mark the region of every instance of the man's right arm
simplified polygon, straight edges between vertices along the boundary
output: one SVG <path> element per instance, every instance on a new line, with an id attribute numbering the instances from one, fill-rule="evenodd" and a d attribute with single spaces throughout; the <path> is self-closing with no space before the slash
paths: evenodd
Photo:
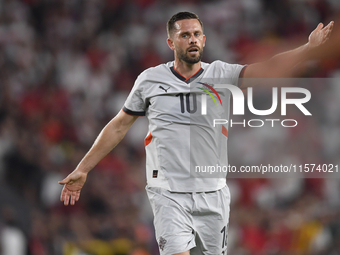
<path id="1" fill-rule="evenodd" d="M 103 129 L 98 136 L 91 148 L 80 162 L 74 171 L 68 175 L 65 179 L 59 182 L 59 184 L 64 185 L 61 195 L 61 201 L 63 201 L 65 206 L 69 204 L 73 205 L 79 200 L 80 192 L 86 180 L 88 172 L 94 168 L 97 163 L 111 151 L 123 138 L 131 126 L 139 116 L 130 115 L 121 110 Z"/>
<path id="2" fill-rule="evenodd" d="M 328 40 L 331 34 L 333 27 L 334 23 L 332 20 L 325 28 L 321 22 L 313 32 L 310 35 L 306 44 L 299 47 L 295 49 L 278 54 L 274 56 L 269 60 L 257 63 L 251 64 L 245 69 L 243 78 L 282 78 L 291 77 L 293 74 L 294 67 L 301 62 L 315 58 L 321 59 L 322 48 L 325 48 L 325 44 Z M 244 79 L 242 88 L 249 87 L 254 85 L 254 79 Z"/>

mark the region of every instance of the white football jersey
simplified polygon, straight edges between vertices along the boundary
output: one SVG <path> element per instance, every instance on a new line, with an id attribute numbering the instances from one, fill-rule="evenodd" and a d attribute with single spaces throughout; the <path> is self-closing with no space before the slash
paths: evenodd
<path id="1" fill-rule="evenodd" d="M 147 184 L 151 187 L 159 187 L 176 192 L 199 192 L 214 191 L 220 189 L 226 185 L 226 171 L 211 173 L 207 171 L 211 166 L 218 167 L 228 166 L 227 149 L 228 125 L 213 125 L 214 119 L 220 119 L 229 120 L 230 91 L 225 88 L 216 88 L 215 84 L 226 84 L 238 86 L 239 77 L 244 66 L 226 63 L 221 61 L 216 61 L 210 64 L 202 62 L 200 70 L 194 75 L 187 79 L 179 74 L 174 68 L 172 62 L 147 69 L 139 75 L 122 109 L 128 114 L 148 117 L 149 123 L 149 131 L 145 139 Z"/>

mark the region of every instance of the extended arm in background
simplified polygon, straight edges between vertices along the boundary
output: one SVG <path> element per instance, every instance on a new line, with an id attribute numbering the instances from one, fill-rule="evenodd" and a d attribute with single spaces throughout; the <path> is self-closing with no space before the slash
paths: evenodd
<path id="1" fill-rule="evenodd" d="M 64 186 L 61 193 L 61 201 L 63 201 L 65 206 L 69 204 L 74 205 L 76 201 L 78 201 L 80 196 L 80 192 L 86 180 L 88 172 L 95 167 L 95 165 L 113 149 L 123 138 L 131 126 L 135 121 L 139 117 L 127 114 L 121 110 L 103 129 L 98 136 L 91 148 L 80 162 L 74 171 L 68 175 L 65 179 L 58 183 Z"/>
<path id="2" fill-rule="evenodd" d="M 243 78 L 276 78 L 291 77 L 294 72 L 294 67 L 303 61 L 313 58 L 312 53 L 315 49 L 325 47 L 325 43 L 329 38 L 333 28 L 334 23 L 332 20 L 325 28 L 321 22 L 309 36 L 308 43 L 290 51 L 284 52 L 280 54 L 275 55 L 269 60 L 249 65 L 245 70 Z M 242 87 L 248 87 L 254 85 L 250 80 L 244 79 Z"/>

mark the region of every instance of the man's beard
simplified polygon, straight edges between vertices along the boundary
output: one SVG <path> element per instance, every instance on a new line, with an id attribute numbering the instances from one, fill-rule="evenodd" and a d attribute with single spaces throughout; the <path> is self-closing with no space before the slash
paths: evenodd
<path id="1" fill-rule="evenodd" d="M 199 49 L 198 52 L 198 56 L 196 57 L 191 57 L 189 56 L 187 51 L 185 51 L 185 52 L 181 50 L 179 52 L 177 49 L 177 57 L 181 60 L 189 64 L 195 64 L 202 60 L 201 59 L 203 54 L 203 49 Z"/>

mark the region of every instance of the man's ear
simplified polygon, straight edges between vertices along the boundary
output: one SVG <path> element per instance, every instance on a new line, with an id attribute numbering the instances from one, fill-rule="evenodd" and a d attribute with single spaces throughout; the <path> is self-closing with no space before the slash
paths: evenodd
<path id="1" fill-rule="evenodd" d="M 205 47 L 206 36 L 204 34 L 203 37 L 203 47 Z"/>
<path id="2" fill-rule="evenodd" d="M 170 49 L 173 50 L 175 49 L 173 41 L 171 38 L 168 38 L 167 41 L 167 43 Z"/>

